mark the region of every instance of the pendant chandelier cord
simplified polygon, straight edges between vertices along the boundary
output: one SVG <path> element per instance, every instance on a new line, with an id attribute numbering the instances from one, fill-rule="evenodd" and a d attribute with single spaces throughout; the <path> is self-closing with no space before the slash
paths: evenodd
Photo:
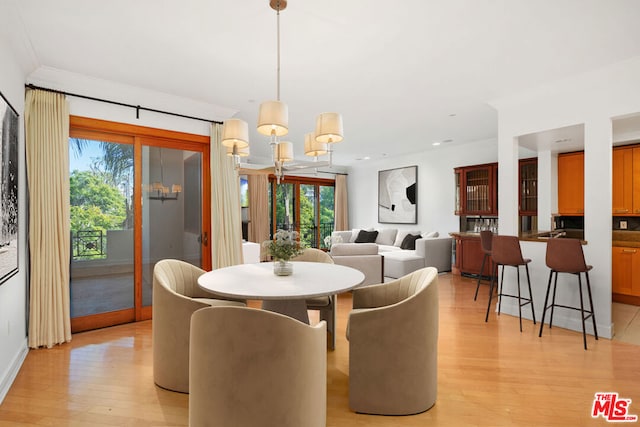
<path id="1" fill-rule="evenodd" d="M 280 43 L 280 1 L 278 0 L 277 7 L 277 97 L 277 101 L 280 101 L 280 70 L 281 66 Z"/>

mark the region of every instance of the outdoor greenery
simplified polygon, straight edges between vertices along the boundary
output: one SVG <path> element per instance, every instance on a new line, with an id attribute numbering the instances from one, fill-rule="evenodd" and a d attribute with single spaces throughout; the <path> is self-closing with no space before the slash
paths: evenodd
<path id="1" fill-rule="evenodd" d="M 71 138 L 70 145 L 73 155 L 80 156 L 92 144 L 99 144 L 101 156 L 97 158 L 92 158 L 88 170 L 73 170 L 70 175 L 70 223 L 72 235 L 79 240 L 73 247 L 73 256 L 86 259 L 101 258 L 106 256 L 106 230 L 131 228 L 133 223 L 133 214 L 130 202 L 132 173 L 133 167 L 133 146 L 130 145 Z M 93 236 L 103 236 L 98 241 L 79 236 L 79 232 L 84 233 L 94 231 Z M 88 255 L 83 251 L 88 248 L 92 249 Z"/>
<path id="2" fill-rule="evenodd" d="M 118 188 L 105 182 L 100 175 L 90 171 L 82 171 L 74 170 L 70 176 L 71 227 L 72 230 L 96 230 L 121 229 L 126 217 L 126 199 Z"/>
<path id="3" fill-rule="evenodd" d="M 315 210 L 316 197 L 315 192 L 315 185 L 305 184 L 300 184 L 300 221 L 299 226 L 301 242 L 308 247 L 324 247 L 324 238 L 332 233 L 334 218 L 334 186 L 319 186 L 319 221 L 316 221 Z M 276 228 L 285 229 L 296 229 L 294 203 L 295 183 L 283 183 L 276 186 Z M 315 231 L 320 227 L 320 241 L 316 241 Z"/>

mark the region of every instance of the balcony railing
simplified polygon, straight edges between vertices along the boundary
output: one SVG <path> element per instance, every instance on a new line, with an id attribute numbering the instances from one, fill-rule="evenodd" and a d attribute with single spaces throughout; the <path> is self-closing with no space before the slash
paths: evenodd
<path id="1" fill-rule="evenodd" d="M 106 258 L 106 238 L 105 233 L 101 230 L 77 230 L 71 232 L 72 258 L 74 260 L 85 260 Z"/>
<path id="2" fill-rule="evenodd" d="M 309 247 L 323 249 L 329 249 L 324 243 L 325 236 L 330 236 L 333 230 L 334 222 L 325 222 L 318 225 L 314 224 L 300 224 L 299 231 L 301 240 L 306 247 Z M 277 224 L 276 229 L 297 230 L 296 224 Z"/>

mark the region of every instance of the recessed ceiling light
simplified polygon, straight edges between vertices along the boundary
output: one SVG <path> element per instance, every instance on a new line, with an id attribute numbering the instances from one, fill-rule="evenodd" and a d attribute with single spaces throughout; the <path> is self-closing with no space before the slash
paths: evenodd
<path id="1" fill-rule="evenodd" d="M 365 160 L 369 160 L 370 158 L 370 156 L 363 156 L 365 157 L 357 158 L 355 159 L 359 161 Z"/>
<path id="2" fill-rule="evenodd" d="M 442 141 L 444 142 L 442 143 L 448 143 L 454 141 L 451 139 L 447 139 Z"/>
<path id="3" fill-rule="evenodd" d="M 458 114 L 454 113 L 452 113 L 448 115 L 450 116 L 448 117 L 454 117 Z"/>
<path id="4" fill-rule="evenodd" d="M 438 142 L 433 142 L 432 145 L 434 146 L 438 146 L 442 143 Z"/>

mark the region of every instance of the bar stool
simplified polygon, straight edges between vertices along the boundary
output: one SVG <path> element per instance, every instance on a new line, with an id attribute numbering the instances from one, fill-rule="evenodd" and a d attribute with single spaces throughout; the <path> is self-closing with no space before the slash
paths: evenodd
<path id="1" fill-rule="evenodd" d="M 491 280 L 493 278 L 494 268 L 493 261 L 491 257 L 492 245 L 493 232 L 489 230 L 483 230 L 480 232 L 481 248 L 484 253 L 480 271 L 478 275 L 477 285 L 474 298 L 474 301 L 476 301 L 485 265 L 487 258 L 489 258 L 490 266 L 491 270 L 490 277 Z"/>
<path id="2" fill-rule="evenodd" d="M 518 237 L 514 236 L 506 236 L 494 235 L 492 241 L 492 250 L 491 255 L 495 264 L 497 269 L 502 265 L 502 272 L 498 289 L 498 315 L 500 314 L 501 302 L 502 297 L 518 298 L 518 303 L 520 326 L 520 330 L 522 333 L 522 306 L 530 303 L 533 319 L 533 323 L 536 324 L 535 313 L 533 303 L 528 264 L 532 260 L 523 258 Z M 518 288 L 518 295 L 504 294 L 503 289 L 504 272 L 505 266 L 515 267 L 517 272 Z M 529 298 L 521 297 L 520 284 L 520 266 L 524 266 L 526 271 L 529 293 Z M 485 321 L 487 323 L 492 300 L 494 279 L 492 278 L 490 285 L 490 294 Z"/>
<path id="3" fill-rule="evenodd" d="M 586 265 L 581 243 L 578 239 L 555 238 L 549 240 L 547 244 L 546 257 L 546 265 L 550 268 L 550 272 L 539 336 L 541 338 L 547 309 L 551 307 L 551 312 L 549 326 L 551 329 L 554 310 L 554 307 L 559 307 L 579 311 L 581 312 L 584 349 L 587 350 L 587 342 L 585 328 L 585 322 L 590 316 L 592 319 L 595 339 L 598 340 L 595 316 L 593 309 L 593 303 L 588 272 L 592 269 L 592 265 Z M 578 279 L 580 298 L 580 308 L 558 304 L 556 302 L 556 294 L 558 273 L 568 273 L 577 275 Z M 583 295 L 581 273 L 584 273 L 586 277 L 588 297 L 589 297 L 590 310 L 585 310 L 583 300 Z M 553 293 L 551 305 L 547 306 L 552 280 L 555 272 L 555 278 L 553 282 Z"/>

